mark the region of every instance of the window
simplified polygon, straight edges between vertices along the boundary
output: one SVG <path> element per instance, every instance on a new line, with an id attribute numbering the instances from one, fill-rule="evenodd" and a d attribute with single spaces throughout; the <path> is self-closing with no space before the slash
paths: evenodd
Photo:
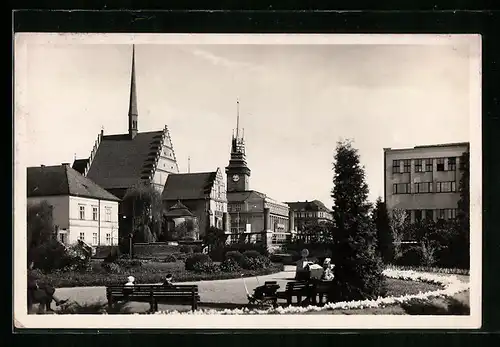
<path id="1" fill-rule="evenodd" d="M 111 209 L 110 207 L 106 207 L 105 210 L 105 221 L 107 222 L 111 222 Z"/>
<path id="2" fill-rule="evenodd" d="M 241 211 L 241 204 L 237 204 L 233 205 L 233 210 L 237 212 Z"/>
<path id="3" fill-rule="evenodd" d="M 93 221 L 97 221 L 98 219 L 98 208 L 94 206 L 92 207 L 93 215 Z"/>
<path id="4" fill-rule="evenodd" d="M 393 168 L 392 172 L 395 173 L 400 173 L 400 160 L 393 160 Z"/>
<path id="5" fill-rule="evenodd" d="M 443 158 L 437 158 L 437 171 L 444 171 L 444 163 L 445 159 Z"/>
<path id="6" fill-rule="evenodd" d="M 428 209 L 426 210 L 425 211 L 425 219 L 428 220 L 433 220 L 433 211 L 432 209 Z"/>
<path id="7" fill-rule="evenodd" d="M 449 219 L 456 219 L 457 209 L 447 209 L 446 212 L 446 218 Z"/>
<path id="8" fill-rule="evenodd" d="M 401 183 L 397 184 L 393 184 L 393 193 L 396 194 L 409 194 L 411 193 L 410 188 L 410 183 Z"/>
<path id="9" fill-rule="evenodd" d="M 448 171 L 456 171 L 456 159 L 455 157 L 452 157 L 448 158 Z"/>
<path id="10" fill-rule="evenodd" d="M 418 182 L 420 183 L 415 183 L 415 193 L 431 193 L 432 191 L 432 182 Z"/>
<path id="11" fill-rule="evenodd" d="M 404 173 L 408 173 L 411 172 L 411 160 L 407 159 L 403 160 L 403 171 Z"/>
<path id="12" fill-rule="evenodd" d="M 425 160 L 425 172 L 432 172 L 433 170 L 433 159 L 429 158 Z"/>
<path id="13" fill-rule="evenodd" d="M 86 219 L 85 218 L 85 206 L 83 205 L 79 205 L 79 218 L 82 220 Z"/>
<path id="14" fill-rule="evenodd" d="M 106 233 L 106 245 L 111 245 L 111 235 L 110 233 Z"/>
<path id="15" fill-rule="evenodd" d="M 422 161 L 424 160 L 420 159 L 416 159 L 415 162 L 415 172 L 423 172 Z"/>
<path id="16" fill-rule="evenodd" d="M 422 214 L 423 216 L 422 210 L 416 210 L 415 209 L 414 214 L 415 221 L 421 221 L 422 219 Z"/>
<path id="17" fill-rule="evenodd" d="M 98 245 L 98 235 L 97 233 L 93 233 L 93 237 L 92 242 L 93 245 Z"/>
<path id="18" fill-rule="evenodd" d="M 437 219 L 440 220 L 444 220 L 446 217 L 446 209 L 438 209 L 437 211 L 436 209 L 437 215 Z"/>
<path id="19" fill-rule="evenodd" d="M 80 232 L 79 235 L 79 240 L 84 241 L 85 241 L 85 234 L 84 232 Z"/>
<path id="20" fill-rule="evenodd" d="M 436 189 L 438 193 L 455 192 L 456 192 L 456 182 L 454 181 L 450 181 L 448 182 L 437 182 L 436 185 Z"/>

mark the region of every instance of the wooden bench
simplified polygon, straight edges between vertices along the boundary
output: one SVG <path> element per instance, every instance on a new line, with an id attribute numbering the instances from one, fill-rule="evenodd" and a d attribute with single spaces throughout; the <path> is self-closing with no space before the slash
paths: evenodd
<path id="1" fill-rule="evenodd" d="M 303 296 L 306 299 L 310 297 L 313 288 L 311 283 L 307 281 L 292 281 L 287 283 L 285 290 L 277 293 L 277 297 L 282 299 L 286 299 L 289 306 L 293 303 L 293 298 L 296 297 L 298 301 L 295 303 L 301 304 Z"/>
<path id="2" fill-rule="evenodd" d="M 177 304 L 191 304 L 192 310 L 196 310 L 200 299 L 198 291 L 198 286 L 194 285 L 178 285 L 166 286 L 159 284 L 153 285 L 137 284 L 133 286 L 115 285 L 106 287 L 106 294 L 108 302 L 108 306 L 111 307 L 116 303 L 121 301 L 134 302 L 145 302 L 150 303 L 150 308 L 152 312 L 156 312 L 158 309 L 158 303 Z"/>

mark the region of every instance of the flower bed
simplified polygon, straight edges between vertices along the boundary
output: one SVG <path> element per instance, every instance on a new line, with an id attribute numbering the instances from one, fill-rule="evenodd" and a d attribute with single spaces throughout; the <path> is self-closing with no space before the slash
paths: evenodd
<path id="1" fill-rule="evenodd" d="M 38 273 L 37 276 L 40 281 L 48 283 L 57 288 L 71 287 L 102 286 L 121 284 L 125 283 L 127 276 L 131 275 L 135 277 L 136 283 L 162 283 L 167 273 L 173 274 L 175 282 L 182 282 L 225 279 L 240 278 L 243 273 L 244 277 L 262 276 L 279 272 L 283 270 L 283 264 L 271 264 L 268 268 L 256 270 L 240 270 L 236 272 L 204 273 L 198 273 L 184 270 L 184 262 L 168 263 L 156 263 L 152 262 L 142 264 L 142 266 L 133 268 L 122 268 L 119 273 L 107 272 L 101 268 L 100 264 L 94 264 L 93 269 L 89 272 L 65 271 L 50 273 Z"/>
<path id="2" fill-rule="evenodd" d="M 418 266 L 409 266 L 395 265 L 391 265 L 387 268 L 391 269 L 402 270 L 408 270 L 424 272 L 439 273 L 446 274 L 465 275 L 469 275 L 469 269 L 449 268 L 432 267 Z"/>
<path id="3" fill-rule="evenodd" d="M 344 302 L 330 303 L 322 307 L 315 306 L 301 307 L 293 306 L 272 308 L 268 309 L 251 309 L 245 308 L 237 309 L 215 310 L 213 309 L 182 312 L 176 311 L 160 311 L 155 314 L 171 314 L 175 315 L 184 314 L 220 314 L 224 315 L 259 314 L 299 314 L 308 312 L 341 309 L 352 309 L 375 308 L 408 302 L 415 299 L 425 300 L 438 297 L 450 297 L 469 288 L 468 284 L 459 280 L 456 276 L 445 276 L 436 274 L 424 273 L 420 273 L 413 271 L 408 271 L 392 269 L 386 269 L 383 274 L 389 278 L 424 282 L 443 286 L 443 288 L 435 291 L 397 297 L 382 297 L 375 300 L 368 300 Z"/>

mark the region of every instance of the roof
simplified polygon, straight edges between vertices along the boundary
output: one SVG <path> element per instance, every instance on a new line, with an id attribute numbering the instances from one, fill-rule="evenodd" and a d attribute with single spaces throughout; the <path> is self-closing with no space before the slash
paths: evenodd
<path id="1" fill-rule="evenodd" d="M 91 164 L 91 166 L 86 176 L 101 186 L 107 189 L 129 187 L 137 183 L 143 175 L 149 175 L 149 172 L 152 167 L 156 157 L 158 148 L 161 144 L 163 131 L 155 131 L 153 132 L 139 132 L 133 139 L 129 134 L 109 135 L 103 136 Z M 72 166 L 76 166 L 81 159 L 78 159 Z"/>
<path id="2" fill-rule="evenodd" d="M 296 211 L 300 210 L 311 211 L 325 211 L 330 212 L 330 208 L 329 210 L 321 201 L 317 200 L 312 200 L 314 201 L 303 201 L 291 202 L 287 202 L 291 209 Z"/>
<path id="3" fill-rule="evenodd" d="M 83 175 L 87 166 L 89 159 L 75 159 L 74 164 L 73 162 L 72 168 L 78 172 Z"/>
<path id="4" fill-rule="evenodd" d="M 192 173 L 169 174 L 162 195 L 162 200 L 184 200 L 203 199 L 210 194 L 214 182 L 216 178 L 216 171 L 212 172 Z"/>
<path id="5" fill-rule="evenodd" d="M 61 165 L 57 166 L 28 167 L 27 171 L 27 197 L 55 196 L 67 196 L 67 195 L 91 198 L 114 201 L 120 201 L 117 197 L 111 194 L 88 178 L 83 176 L 68 165 Z"/>
<path id="6" fill-rule="evenodd" d="M 453 147 L 467 147 L 471 144 L 468 142 L 457 142 L 455 143 L 448 143 L 425 145 L 420 145 L 412 147 L 404 148 L 384 148 L 384 151 L 400 151 L 416 149 L 432 148 Z"/>
<path id="7" fill-rule="evenodd" d="M 267 196 L 266 195 L 260 192 L 253 190 L 249 190 L 247 191 L 236 191 L 228 192 L 226 193 L 228 202 L 241 202 L 245 201 L 253 195 L 258 195 L 256 196 L 266 200 Z"/>
<path id="8" fill-rule="evenodd" d="M 164 213 L 165 216 L 170 217 L 192 217 L 193 215 L 189 209 L 179 201 L 176 204 L 171 207 L 170 207 L 168 211 Z"/>

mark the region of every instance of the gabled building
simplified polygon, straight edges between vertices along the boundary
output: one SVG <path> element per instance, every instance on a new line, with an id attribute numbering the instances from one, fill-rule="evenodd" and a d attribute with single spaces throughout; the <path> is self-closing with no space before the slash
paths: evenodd
<path id="1" fill-rule="evenodd" d="M 54 224 L 58 240 L 65 244 L 72 244 L 80 240 L 93 246 L 118 245 L 118 209 L 119 199 L 89 179 L 83 176 L 67 164 L 56 166 L 28 167 L 27 172 L 27 206 L 45 201 L 52 206 Z"/>
<path id="2" fill-rule="evenodd" d="M 179 172 L 178 166 L 170 135 L 167 126 L 157 131 L 139 132 L 139 119 L 137 105 L 136 78 L 135 68 L 135 48 L 132 54 L 132 62 L 128 122 L 128 133 L 122 134 L 105 135 L 102 129 L 95 142 L 89 157 L 82 159 L 74 159 L 73 168 L 122 200 L 128 188 L 140 182 L 147 182 L 153 185 L 161 193 L 169 174 Z"/>
<path id="3" fill-rule="evenodd" d="M 227 199 L 225 185 L 221 169 L 211 172 L 169 174 L 163 191 L 162 198 L 164 209 L 167 211 L 180 202 L 197 218 L 200 234 L 200 238 L 204 236 L 206 231 L 210 226 L 214 226 L 225 231 L 228 229 L 227 208 Z"/>
<path id="4" fill-rule="evenodd" d="M 321 201 L 317 200 L 308 201 L 287 202 L 287 204 L 293 212 L 294 218 L 294 225 L 298 233 L 305 230 L 308 225 L 313 224 L 319 224 L 331 222 L 333 219 L 332 211 L 325 206 Z"/>

